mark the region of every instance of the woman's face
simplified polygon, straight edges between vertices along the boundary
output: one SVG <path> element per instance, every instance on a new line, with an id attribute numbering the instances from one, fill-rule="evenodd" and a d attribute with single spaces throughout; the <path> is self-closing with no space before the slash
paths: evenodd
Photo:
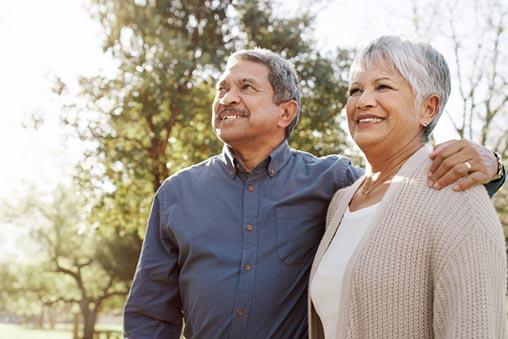
<path id="1" fill-rule="evenodd" d="M 350 75 L 349 95 L 346 106 L 349 129 L 352 136 L 357 145 L 366 153 L 372 146 L 376 150 L 394 151 L 418 138 L 423 142 L 423 129 L 420 123 L 421 119 L 416 104 L 416 98 L 408 82 L 397 72 L 383 66 L 374 64 L 366 68 L 362 66 L 355 67 Z"/>

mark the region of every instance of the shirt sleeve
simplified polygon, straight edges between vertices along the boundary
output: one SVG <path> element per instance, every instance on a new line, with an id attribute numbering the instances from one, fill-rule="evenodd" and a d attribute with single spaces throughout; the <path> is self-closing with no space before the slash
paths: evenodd
<path id="1" fill-rule="evenodd" d="M 161 222 L 161 212 L 160 199 L 157 194 L 152 205 L 146 233 L 136 271 L 124 311 L 124 330 L 125 338 L 131 339 L 160 338 L 176 339 L 180 338 L 182 327 L 182 315 L 178 284 L 179 269 L 177 263 L 178 250 L 174 242 L 167 235 Z"/>
<path id="2" fill-rule="evenodd" d="M 456 244 L 447 251 L 442 263 L 435 274 L 434 283 L 433 325 L 436 338 L 505 338 L 506 333 L 505 314 L 506 268 L 506 255 L 504 247 L 504 239 L 498 224 L 494 227 L 481 227 L 478 219 L 476 227 L 472 227 L 471 231 L 464 235 L 460 244 Z"/>
<path id="3" fill-rule="evenodd" d="M 340 188 L 350 186 L 364 174 L 364 170 L 363 169 L 352 164 L 351 162 L 352 161 L 347 158 L 342 158 L 341 161 L 342 159 L 344 165 L 343 170 L 343 176 L 340 178 L 342 179 L 340 184 Z"/>
<path id="4" fill-rule="evenodd" d="M 495 193 L 501 188 L 504 183 L 506 179 L 506 171 L 503 165 L 502 170 L 502 177 L 496 180 L 490 182 L 484 185 L 490 197 L 492 198 Z"/>

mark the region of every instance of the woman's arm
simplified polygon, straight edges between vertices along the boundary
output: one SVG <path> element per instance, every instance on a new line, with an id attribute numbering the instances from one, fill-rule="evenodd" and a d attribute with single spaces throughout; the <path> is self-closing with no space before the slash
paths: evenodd
<path id="1" fill-rule="evenodd" d="M 506 254 L 504 237 L 494 213 L 485 213 L 481 212 L 471 220 L 471 224 L 464 228 L 464 234 L 455 234 L 445 241 L 447 249 L 442 250 L 437 259 L 434 278 L 434 286 L 433 325 L 436 338 L 506 338 Z"/>

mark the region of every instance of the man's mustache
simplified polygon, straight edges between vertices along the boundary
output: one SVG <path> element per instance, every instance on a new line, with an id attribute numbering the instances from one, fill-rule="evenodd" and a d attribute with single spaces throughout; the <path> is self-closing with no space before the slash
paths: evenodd
<path id="1" fill-rule="evenodd" d="M 246 117 L 250 115 L 250 113 L 248 110 L 235 108 L 227 107 L 220 110 L 218 116 L 220 118 L 227 114 L 232 114 L 244 116 Z"/>

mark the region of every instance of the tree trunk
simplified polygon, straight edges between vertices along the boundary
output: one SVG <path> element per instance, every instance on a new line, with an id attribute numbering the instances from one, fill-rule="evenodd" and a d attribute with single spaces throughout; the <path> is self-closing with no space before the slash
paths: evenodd
<path id="1" fill-rule="evenodd" d="M 37 316 L 36 327 L 40 329 L 42 329 L 44 328 L 44 324 L 45 306 L 41 307 L 41 311 L 40 312 Z"/>
<path id="2" fill-rule="evenodd" d="M 73 316 L 73 339 L 80 339 L 80 314 L 78 313 L 74 313 Z"/>
<path id="3" fill-rule="evenodd" d="M 81 302 L 81 312 L 83 319 L 83 335 L 82 339 L 93 339 L 94 329 L 97 317 L 97 310 L 92 306 L 90 302 Z"/>
<path id="4" fill-rule="evenodd" d="M 55 312 L 56 312 L 55 308 L 51 307 L 49 307 L 48 312 L 48 317 L 49 327 L 51 330 L 55 329 L 56 320 L 55 317 Z"/>

